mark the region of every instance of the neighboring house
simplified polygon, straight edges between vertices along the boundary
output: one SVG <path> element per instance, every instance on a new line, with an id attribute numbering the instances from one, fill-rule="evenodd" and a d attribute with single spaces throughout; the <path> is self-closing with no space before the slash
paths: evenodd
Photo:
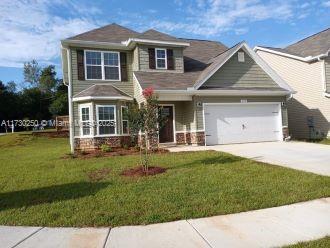
<path id="1" fill-rule="evenodd" d="M 62 41 L 62 57 L 64 81 L 69 90 L 69 107 L 71 126 L 70 133 L 71 149 L 94 149 L 105 143 L 114 146 L 119 146 L 129 141 L 128 124 L 126 113 L 129 103 L 135 99 L 139 104 L 145 102 L 142 93 L 143 89 L 153 87 L 159 99 L 163 115 L 169 120 L 159 132 L 159 143 L 193 144 L 206 145 L 281 140 L 287 133 L 287 120 L 286 101 L 294 92 L 244 41 L 229 49 L 220 42 L 177 38 L 154 30 L 139 33 L 116 24 L 113 24 L 66 39 Z M 116 123 L 110 127 L 102 124 L 109 122 Z"/>
<path id="2" fill-rule="evenodd" d="M 328 29 L 306 38 L 282 49 L 280 48 L 263 47 L 259 46 L 254 49 L 260 57 L 264 60 L 297 92 L 288 103 L 288 110 L 290 133 L 294 138 L 315 139 L 321 138 L 326 136 L 330 136 L 330 56 L 330 27 Z"/>

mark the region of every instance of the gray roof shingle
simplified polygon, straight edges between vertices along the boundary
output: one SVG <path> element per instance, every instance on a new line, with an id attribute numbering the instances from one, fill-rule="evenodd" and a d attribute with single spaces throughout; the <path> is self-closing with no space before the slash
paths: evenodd
<path id="1" fill-rule="evenodd" d="M 150 29 L 146 31 L 137 36 L 136 38 L 142 39 L 155 40 L 165 41 L 172 42 L 182 42 L 181 40 L 173 36 L 171 36 L 167 34 L 163 33 L 153 29 Z"/>
<path id="2" fill-rule="evenodd" d="M 296 56 L 305 57 L 312 56 L 312 57 L 324 54 L 329 51 L 330 47 L 330 28 L 327 29 L 306 38 L 288 46 L 284 48 L 278 48 L 262 46 L 258 46 L 260 47 L 275 51 L 284 53 Z"/>
<path id="3" fill-rule="evenodd" d="M 127 40 L 129 38 L 134 38 L 141 34 L 139 34 L 139 33 L 127 28 L 114 23 L 113 24 L 107 25 L 78 35 L 68 38 L 70 40 L 94 41 L 99 42 L 103 42 L 120 43 L 123 41 Z"/>
<path id="4" fill-rule="evenodd" d="M 131 97 L 110 84 L 104 85 L 106 84 L 95 84 L 88 88 L 75 95 L 74 94 L 74 98 L 81 97 L 96 97 L 94 96 L 100 97 L 104 96 L 105 97 Z"/>
<path id="5" fill-rule="evenodd" d="M 300 56 L 304 57 L 311 56 L 315 56 L 326 53 L 330 48 L 330 28 L 327 29 L 322 31 L 318 33 L 308 37 L 304 39 L 286 47 L 285 50 L 286 50 L 292 53 L 300 54 Z"/>

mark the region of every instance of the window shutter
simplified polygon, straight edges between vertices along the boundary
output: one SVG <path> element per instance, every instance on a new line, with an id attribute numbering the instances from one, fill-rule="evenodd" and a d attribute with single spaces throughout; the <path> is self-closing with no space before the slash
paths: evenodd
<path id="1" fill-rule="evenodd" d="M 127 68 L 127 54 L 124 52 L 120 52 L 120 63 L 121 77 L 121 81 L 128 81 Z"/>
<path id="2" fill-rule="evenodd" d="M 78 76 L 78 80 L 85 80 L 84 61 L 84 50 L 77 50 L 77 66 Z"/>
<path id="3" fill-rule="evenodd" d="M 155 65 L 155 50 L 154 48 L 150 48 L 148 49 L 149 57 L 149 67 L 150 69 L 154 69 L 156 68 Z"/>
<path id="4" fill-rule="evenodd" d="M 173 50 L 171 49 L 167 49 L 167 69 L 170 70 L 174 70 L 174 65 Z"/>

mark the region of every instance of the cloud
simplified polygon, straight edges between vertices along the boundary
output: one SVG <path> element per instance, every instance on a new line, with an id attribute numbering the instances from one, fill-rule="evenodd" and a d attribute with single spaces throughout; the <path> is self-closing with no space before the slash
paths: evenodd
<path id="1" fill-rule="evenodd" d="M 257 0 L 197 0 L 192 3 L 180 1 L 176 1 L 181 8 L 185 5 L 185 16 L 179 20 L 146 20 L 144 25 L 151 27 L 157 28 L 161 30 L 170 32 L 181 31 L 187 33 L 209 37 L 211 36 L 215 36 L 223 32 L 232 31 L 237 34 L 242 34 L 248 29 L 247 26 L 256 22 L 267 20 L 273 20 L 284 23 L 288 22 L 289 23 L 296 18 L 306 18 L 310 13 L 303 9 L 307 8 L 307 4 L 304 4 L 304 8 L 301 8 L 299 2 L 292 0 L 263 1 Z"/>
<path id="2" fill-rule="evenodd" d="M 83 5 L 79 6 L 71 2 L 69 7 L 67 2 L 63 0 L 55 0 L 51 1 L 43 0 L 28 0 L 24 1 L 8 0 L 2 0 L 0 7 L 0 31 L 1 35 L 0 44 L 0 66 L 11 67 L 22 67 L 23 63 L 32 59 L 36 59 L 41 63 L 47 64 L 59 57 L 60 45 L 60 40 L 96 27 L 96 23 L 90 18 L 83 13 L 85 8 Z M 68 9 L 78 11 L 80 17 L 70 17 L 70 12 L 66 18 L 56 15 L 53 11 L 54 8 L 62 9 L 64 11 Z M 96 13 L 98 10 L 92 7 L 92 12 Z"/>
<path id="3" fill-rule="evenodd" d="M 325 1 L 321 4 L 325 7 L 330 7 L 330 1 Z"/>

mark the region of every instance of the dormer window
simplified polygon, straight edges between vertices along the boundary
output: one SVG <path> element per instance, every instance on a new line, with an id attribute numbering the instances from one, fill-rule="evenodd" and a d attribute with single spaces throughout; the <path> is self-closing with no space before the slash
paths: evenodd
<path id="1" fill-rule="evenodd" d="M 167 69 L 167 58 L 166 49 L 158 48 L 156 48 L 155 50 L 156 68 L 157 69 Z"/>

